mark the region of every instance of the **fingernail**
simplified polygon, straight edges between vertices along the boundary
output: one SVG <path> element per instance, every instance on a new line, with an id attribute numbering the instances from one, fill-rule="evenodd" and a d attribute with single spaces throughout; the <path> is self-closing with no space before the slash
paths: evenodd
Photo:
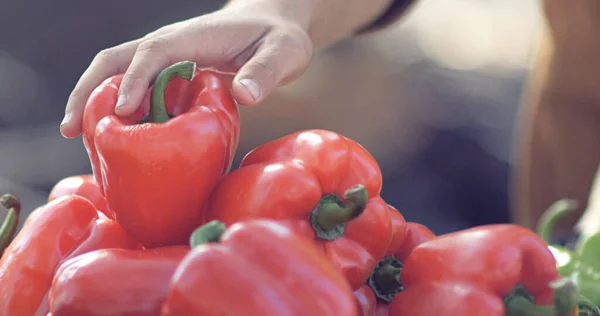
<path id="1" fill-rule="evenodd" d="M 250 79 L 240 79 L 239 82 L 248 92 L 252 97 L 255 101 L 256 100 L 260 97 L 260 88 L 256 82 L 254 80 Z"/>
<path id="2" fill-rule="evenodd" d="M 60 124 L 61 127 L 66 124 L 67 124 L 69 120 L 70 122 L 71 115 L 70 113 L 66 113 L 63 119 Z"/>
<path id="3" fill-rule="evenodd" d="M 126 101 L 127 100 L 126 95 L 122 94 L 123 95 L 119 95 L 116 106 L 116 108 L 123 107 L 121 106 L 125 105 Z"/>

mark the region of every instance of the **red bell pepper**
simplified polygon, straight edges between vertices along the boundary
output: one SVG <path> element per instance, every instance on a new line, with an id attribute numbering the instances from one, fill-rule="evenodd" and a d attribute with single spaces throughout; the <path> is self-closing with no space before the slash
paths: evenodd
<path id="1" fill-rule="evenodd" d="M 63 261 L 67 259 L 89 251 L 104 248 L 140 248 L 139 244 L 118 225 L 114 220 L 106 219 L 99 219 L 97 210 L 89 201 L 79 196 L 71 195 L 57 198 L 34 211 L 26 220 L 21 230 L 6 250 L 0 260 L 0 315 L 45 315 L 48 309 L 47 300 L 47 293 L 56 270 Z"/>
<path id="2" fill-rule="evenodd" d="M 384 302 L 379 302 L 374 292 L 371 288 L 369 284 L 365 284 L 353 292 L 356 302 L 358 311 L 360 316 L 388 316 L 388 304 Z M 385 257 L 393 256 L 396 250 L 400 248 L 404 241 L 406 233 L 410 228 L 410 223 L 406 223 L 403 217 L 393 206 L 389 205 L 390 212 L 392 220 L 392 238 Z"/>
<path id="3" fill-rule="evenodd" d="M 236 224 L 225 231 L 225 225 L 217 221 L 209 222 L 195 231 L 191 238 L 192 251 L 185 257 L 177 269 L 171 281 L 168 297 L 163 307 L 163 316 L 196 315 L 214 315 L 227 316 L 250 315 L 273 316 L 336 315 L 357 316 L 351 289 L 344 278 L 313 245 L 312 241 L 298 234 L 287 226 L 274 221 L 255 220 Z"/>
<path id="4" fill-rule="evenodd" d="M 501 224 L 483 226 L 445 235 L 421 244 L 412 251 L 404 261 L 401 273 L 401 280 L 404 287 L 403 291 L 397 294 L 390 305 L 390 316 L 403 315 L 422 316 L 487 315 L 491 316 L 530 315 L 569 315 L 576 311 L 578 297 L 576 287 L 569 281 L 559 281 L 554 259 L 543 240 L 530 230 L 516 225 Z M 534 297 L 537 304 L 515 291 L 521 286 Z M 551 305 L 554 294 L 556 304 Z"/>
<path id="5" fill-rule="evenodd" d="M 96 180 L 100 183 L 111 210 L 120 224 L 147 248 L 186 243 L 192 231 L 201 224 L 205 205 L 214 187 L 229 170 L 238 144 L 239 132 L 239 112 L 228 87 L 215 73 L 195 70 L 195 64 L 191 62 L 181 62 L 167 68 L 158 75 L 154 86 L 139 110 L 129 117 L 121 118 L 113 114 L 122 75 L 108 79 L 96 89 L 87 103 L 83 120 L 83 136 Z"/>
<path id="6" fill-rule="evenodd" d="M 101 218 L 99 217 L 90 229 L 88 236 L 65 258 L 61 262 L 58 266 L 59 267 L 68 260 L 99 249 L 122 249 L 141 250 L 142 246 L 115 221 L 107 218 Z M 50 291 L 47 291 L 45 296 L 36 315 L 46 315 L 49 309 L 48 295 Z M 103 214 L 102 212 L 97 215 Z"/>
<path id="7" fill-rule="evenodd" d="M 392 227 L 391 231 L 392 235 L 391 240 L 386 253 L 384 257 L 392 256 L 402 247 L 405 242 L 406 237 L 412 224 L 406 222 L 404 218 L 401 214 L 394 206 L 388 205 L 388 208 L 390 212 L 391 218 Z"/>
<path id="8" fill-rule="evenodd" d="M 99 185 L 95 180 L 92 174 L 85 174 L 83 175 L 76 175 L 67 177 L 57 182 L 50 192 L 48 199 L 49 202 L 59 197 L 72 194 L 81 196 L 92 202 L 93 205 L 108 218 L 115 219 L 109 208 L 106 200 Z"/>
<path id="9" fill-rule="evenodd" d="M 388 316 L 389 312 L 389 304 L 395 295 L 404 288 L 399 277 L 403 267 L 400 259 L 405 259 L 410 252 L 419 245 L 424 242 L 435 238 L 435 234 L 426 227 L 417 223 L 410 222 L 403 225 L 407 227 L 403 231 L 403 235 L 394 235 L 393 240 L 387 254 L 387 257 L 380 261 L 366 284 L 354 292 L 355 297 L 360 310 L 362 311 L 362 316 Z M 395 222 L 400 223 L 401 215 L 395 215 Z"/>
<path id="10" fill-rule="evenodd" d="M 129 315 L 144 316 L 160 315 L 161 306 L 166 298 L 169 282 L 177 266 L 190 249 L 186 246 L 174 246 L 143 250 L 106 249 L 89 252 L 74 258 L 61 265 L 54 278 L 50 292 L 50 310 L 53 316 L 98 316 L 102 315 L 121 316 Z"/>
<path id="11" fill-rule="evenodd" d="M 294 133 L 259 146 L 244 158 L 239 169 L 232 172 L 219 184 L 213 193 L 210 206 L 206 214 L 207 220 L 220 220 L 228 225 L 250 219 L 275 219 L 286 223 L 312 239 L 334 265 L 347 279 L 353 289 L 357 289 L 365 283 L 378 261 L 384 257 L 391 241 L 392 233 L 392 222 L 389 207 L 379 195 L 382 185 L 382 176 L 376 161 L 365 149 L 355 142 L 336 133 L 323 130 L 309 130 Z"/>
<path id="12" fill-rule="evenodd" d="M 406 233 L 403 242 L 399 247 L 395 249 L 393 255 L 397 260 L 404 261 L 408 256 L 416 247 L 425 242 L 436 238 L 435 234 L 425 226 L 419 223 L 409 222 L 407 225 Z"/>
<path id="13" fill-rule="evenodd" d="M 358 289 L 354 291 L 354 295 L 359 313 L 359 316 L 389 316 L 389 304 L 385 302 L 378 301 L 377 297 L 371 287 L 367 283 Z"/>

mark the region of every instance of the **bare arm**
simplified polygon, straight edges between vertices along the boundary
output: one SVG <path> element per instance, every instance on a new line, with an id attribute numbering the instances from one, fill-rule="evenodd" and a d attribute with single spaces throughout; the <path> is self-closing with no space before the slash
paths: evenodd
<path id="1" fill-rule="evenodd" d="M 142 37 L 102 51 L 95 57 L 74 88 L 65 107 L 65 116 L 61 126 L 61 133 L 68 138 L 76 137 L 81 134 L 83 114 L 88 97 L 97 86 L 108 77 L 125 72 L 120 86 L 114 114 L 123 116 L 131 114 L 138 108 L 152 81 L 161 70 L 174 62 L 188 60 L 196 62 L 199 67 L 212 67 L 234 75 L 231 84 L 234 98 L 241 104 L 251 106 L 259 103 L 267 97 L 275 87 L 291 82 L 305 70 L 311 59 L 315 48 L 322 48 L 359 32 L 386 24 L 401 13 L 408 0 L 230 0 L 221 10 L 165 26 Z"/>
<path id="2" fill-rule="evenodd" d="M 230 0 L 226 7 L 259 5 L 263 7 L 270 7 L 281 15 L 300 20 L 312 40 L 315 49 L 327 47 L 345 38 L 367 31 L 387 25 L 395 21 L 414 0 L 332 0 L 304 0 L 300 1 L 294 0 Z"/>
<path id="3" fill-rule="evenodd" d="M 309 30 L 309 34 L 313 41 L 316 47 L 325 47 L 344 38 L 354 35 L 361 30 L 370 26 L 392 6 L 394 0 L 372 0 L 368 1 L 360 0 L 331 0 L 329 1 L 315 1 L 321 4 L 316 6 L 314 15 Z M 398 3 L 407 1 L 395 1 Z M 393 10 L 398 9 L 394 6 Z"/>
<path id="4" fill-rule="evenodd" d="M 600 32 L 600 5 L 595 1 L 589 0 L 569 2 L 546 0 L 544 3 L 547 26 L 543 44 L 530 84 L 522 120 L 522 130 L 517 133 L 518 148 L 514 182 L 513 218 L 517 223 L 533 228 L 544 209 L 557 200 L 563 198 L 573 198 L 578 200 L 580 205 L 578 212 L 560 225 L 563 230 L 568 230 L 585 208 L 592 181 L 600 160 L 600 88 L 597 81 L 600 76 L 600 41 L 597 36 Z M 600 227 L 600 223 L 593 223 L 596 227 Z"/>

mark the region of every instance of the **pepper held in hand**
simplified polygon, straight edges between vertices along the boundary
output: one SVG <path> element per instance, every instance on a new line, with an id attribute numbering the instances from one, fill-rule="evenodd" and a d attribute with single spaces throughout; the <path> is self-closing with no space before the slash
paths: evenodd
<path id="1" fill-rule="evenodd" d="M 195 70 L 195 63 L 181 62 L 166 69 L 159 74 L 151 94 L 151 101 L 148 118 L 144 118 L 143 114 L 148 108 L 147 100 L 138 111 L 129 117 L 121 118 L 113 115 L 121 76 L 113 77 L 98 87 L 89 100 L 84 114 L 83 135 L 96 180 L 100 181 L 110 208 L 118 222 L 147 248 L 186 243 L 191 232 L 201 223 L 206 201 L 217 182 L 229 171 L 239 138 L 239 116 L 236 105 L 227 87 L 214 73 Z"/>
<path id="2" fill-rule="evenodd" d="M 433 316 L 477 315 L 501 316 L 510 315 L 571 315 L 576 309 L 578 297 L 576 288 L 570 282 L 562 282 L 556 286 L 558 296 L 554 306 L 537 306 L 523 296 L 510 294 L 521 285 L 535 298 L 535 302 L 541 304 L 551 304 L 555 288 L 550 285 L 559 279 L 552 254 L 547 248 L 545 242 L 533 232 L 522 227 L 507 224 L 482 226 L 442 236 L 419 245 L 409 255 L 402 268 L 401 277 L 404 290 L 396 295 L 390 307 L 390 315 Z"/>
<path id="3" fill-rule="evenodd" d="M 344 275 L 353 289 L 357 289 L 365 283 L 378 261 L 384 257 L 391 241 L 392 233 L 392 222 L 389 207 L 379 195 L 382 185 L 382 176 L 376 161 L 365 149 L 355 142 L 336 133 L 323 130 L 309 130 L 294 133 L 267 143 L 255 149 L 244 158 L 239 169 L 229 174 L 218 186 L 212 195 L 210 207 L 207 213 L 207 220 L 219 220 L 229 224 L 250 219 L 273 219 L 283 222 L 314 240 L 319 248 Z"/>
<path id="4" fill-rule="evenodd" d="M 217 221 L 209 222 L 195 231 L 191 239 L 193 249 L 183 260 L 177 269 L 172 279 L 168 297 L 163 307 L 163 316 L 202 315 L 237 316 L 293 316 L 324 315 L 357 316 L 351 290 L 344 278 L 311 243 L 312 242 L 276 221 L 255 220 L 232 225 L 226 232 L 223 223 Z"/>

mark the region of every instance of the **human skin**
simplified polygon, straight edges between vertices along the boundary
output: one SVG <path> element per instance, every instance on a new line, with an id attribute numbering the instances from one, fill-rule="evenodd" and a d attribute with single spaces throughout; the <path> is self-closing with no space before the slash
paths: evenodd
<path id="1" fill-rule="evenodd" d="M 225 73 L 231 83 L 233 95 L 237 102 L 243 105 L 253 105 L 262 101 L 276 87 L 291 82 L 301 74 L 309 64 L 315 49 L 324 48 L 353 35 L 373 21 L 389 7 L 393 0 L 331 0 L 327 1 L 311 0 L 300 1 L 290 0 L 231 0 L 220 10 L 204 15 L 165 26 L 143 37 L 102 51 L 96 56 L 71 93 L 65 109 L 65 117 L 61 125 L 61 132 L 65 137 L 72 138 L 80 135 L 83 111 L 86 102 L 93 89 L 108 77 L 125 72 L 115 110 L 116 115 L 129 115 L 138 108 L 149 85 L 160 71 L 171 64 L 184 60 L 194 61 L 201 67 L 215 68 Z"/>
<path id="2" fill-rule="evenodd" d="M 597 35 L 600 31 L 600 5 L 597 1 L 587 0 L 566 3 L 561 1 L 543 0 L 543 11 L 545 22 L 541 46 L 528 85 L 528 90 L 522 106 L 520 128 L 516 133 L 516 161 L 513 171 L 513 221 L 526 227 L 534 228 L 543 211 L 554 202 L 563 198 L 575 199 L 579 205 L 579 209 L 557 225 L 558 230 L 568 234 L 572 229 L 573 225 L 585 210 L 593 179 L 600 162 L 600 91 L 597 87 L 597 79 L 600 74 L 599 54 L 600 42 Z M 588 209 L 578 223 L 579 229 L 590 232 L 600 229 L 600 209 Z"/>

